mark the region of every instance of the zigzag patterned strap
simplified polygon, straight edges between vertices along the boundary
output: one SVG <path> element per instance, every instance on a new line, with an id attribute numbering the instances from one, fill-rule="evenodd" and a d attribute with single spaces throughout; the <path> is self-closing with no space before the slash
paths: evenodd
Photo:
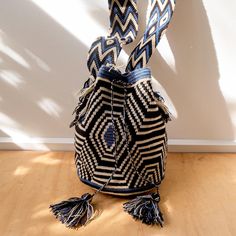
<path id="1" fill-rule="evenodd" d="M 143 36 L 136 47 L 130 55 L 126 69 L 126 71 L 131 71 L 136 69 L 145 67 L 149 60 L 154 50 L 157 46 L 161 38 L 168 26 L 172 17 L 175 6 L 175 0 L 149 0 L 149 18 L 146 29 Z"/>
<path id="2" fill-rule="evenodd" d="M 138 21 L 137 0 L 108 0 L 110 15 L 110 26 L 109 35 L 98 37 L 92 44 L 89 50 L 87 61 L 87 66 L 90 72 L 90 75 L 80 92 L 81 94 L 94 83 L 98 72 L 102 65 L 115 65 L 118 57 L 122 49 L 122 45 L 131 43 L 136 38 L 138 30 Z M 143 36 L 135 48 L 130 55 L 126 69 L 126 71 L 131 71 L 140 68 L 145 67 L 149 60 L 154 50 L 158 44 L 162 36 L 167 28 L 172 17 L 175 5 L 175 0 L 149 0 L 149 18 L 146 29 Z"/>
<path id="3" fill-rule="evenodd" d="M 122 48 L 122 44 L 127 44 L 132 42 L 136 38 L 138 30 L 138 18 L 137 5 L 136 0 L 108 0 L 109 7 L 110 13 L 110 26 L 109 35 L 100 37 L 92 44 L 90 49 L 88 55 L 87 65 L 92 77 L 95 79 L 99 70 L 102 65 L 106 65 L 110 64 L 115 65 L 118 57 Z"/>
<path id="4" fill-rule="evenodd" d="M 137 1 L 135 0 L 108 0 L 109 5 L 110 17 L 110 36 L 115 36 L 119 39 L 125 42 L 125 44 L 131 43 L 136 37 L 138 32 L 138 20 Z"/>

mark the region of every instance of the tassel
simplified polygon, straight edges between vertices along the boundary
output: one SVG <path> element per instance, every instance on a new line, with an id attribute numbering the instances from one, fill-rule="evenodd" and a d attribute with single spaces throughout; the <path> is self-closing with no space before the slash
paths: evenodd
<path id="1" fill-rule="evenodd" d="M 91 91 L 91 90 L 94 85 L 95 79 L 93 75 L 90 75 L 86 81 L 84 83 L 83 88 L 78 91 L 74 93 L 74 96 L 79 99 L 82 97 L 84 97 L 87 93 Z"/>
<path id="2" fill-rule="evenodd" d="M 134 199 L 123 204 L 124 211 L 128 213 L 133 216 L 134 219 L 141 220 L 143 224 L 144 223 L 150 225 L 156 224 L 160 224 L 161 227 L 163 227 L 163 221 L 164 223 L 163 215 L 160 210 L 158 204 L 159 200 L 160 202 L 160 197 L 158 193 L 154 193 L 147 195 L 143 196 L 139 196 Z"/>
<path id="3" fill-rule="evenodd" d="M 66 227 L 72 227 L 82 226 L 88 223 L 92 216 L 93 216 L 94 212 L 93 206 L 89 203 L 92 201 L 93 195 L 89 194 L 90 193 L 86 193 L 81 196 L 81 198 L 75 197 L 69 198 L 68 200 L 60 202 L 60 203 L 53 204 L 49 206 L 50 210 L 52 211 L 56 218 L 60 220 L 62 223 L 66 225 Z"/>
<path id="4" fill-rule="evenodd" d="M 160 109 L 162 110 L 164 119 L 166 123 L 169 121 L 171 121 L 171 118 L 172 114 L 170 112 L 168 108 L 165 104 L 164 98 L 161 96 L 159 92 L 154 91 L 155 99 Z"/>
<path id="5" fill-rule="evenodd" d="M 76 113 L 75 117 L 71 123 L 70 122 L 69 128 L 71 128 L 79 121 L 80 117 L 84 116 L 87 111 L 88 105 L 89 94 L 88 93 L 85 97 L 81 97 L 79 102 L 78 104 L 75 108 L 72 114 L 73 116 L 75 112 Z"/>
<path id="6" fill-rule="evenodd" d="M 75 93 L 75 97 L 79 100 L 83 99 L 83 98 L 93 91 L 95 85 L 95 81 L 92 81 L 94 82 L 90 82 L 92 83 L 88 85 L 88 87 L 83 88 L 79 90 L 79 91 Z"/>
<path id="7" fill-rule="evenodd" d="M 88 100 L 90 95 L 94 88 L 95 84 L 95 82 L 92 82 L 92 84 L 87 84 L 87 80 L 86 82 L 86 86 L 89 86 L 80 90 L 80 92 L 78 92 L 78 98 L 79 102 L 72 113 L 73 116 L 75 112 L 76 114 L 76 115 L 74 119 L 72 121 L 69 126 L 69 128 L 71 128 L 77 123 L 81 116 L 82 116 L 87 112 L 88 104 Z M 84 106 L 83 107 L 83 108 L 80 107 Z"/>

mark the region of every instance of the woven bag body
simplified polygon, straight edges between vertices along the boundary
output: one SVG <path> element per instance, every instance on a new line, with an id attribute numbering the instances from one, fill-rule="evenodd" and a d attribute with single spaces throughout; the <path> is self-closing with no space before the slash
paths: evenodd
<path id="1" fill-rule="evenodd" d="M 165 113 L 161 106 L 156 94 L 153 90 L 151 80 L 151 72 L 149 68 L 142 68 L 126 73 L 122 73 L 106 66 L 102 66 L 98 74 L 93 90 L 81 105 L 80 109 L 86 107 L 86 111 L 83 116 L 79 117 L 78 121 L 75 126 L 75 162 L 80 180 L 94 188 L 99 188 L 106 183 L 108 178 L 112 173 L 117 162 L 117 167 L 112 179 L 109 184 L 101 191 L 117 195 L 138 193 L 149 190 L 155 186 L 143 180 L 146 178 L 159 185 L 164 177 L 167 151 L 167 139 Z M 113 116 L 114 124 L 112 121 Z"/>
<path id="2" fill-rule="evenodd" d="M 159 224 L 163 228 L 164 218 L 158 204 L 160 200 L 159 185 L 165 177 L 167 153 L 167 139 L 166 124 L 170 119 L 170 113 L 159 91 L 154 90 L 154 84 L 150 68 L 146 65 L 166 30 L 172 17 L 175 6 L 175 0 L 149 0 L 146 27 L 142 36 L 130 54 L 124 72 L 120 72 L 117 60 L 124 45 L 130 44 L 136 39 L 138 31 L 138 15 L 137 0 L 108 0 L 110 16 L 110 26 L 108 35 L 95 38 L 88 52 L 87 65 L 90 74 L 79 94 L 78 103 L 73 112 L 76 116 L 70 124 L 70 128 L 74 126 L 74 145 L 75 149 L 74 158 L 77 174 L 81 181 L 94 189 L 94 193 L 85 193 L 78 197 L 71 197 L 66 200 L 50 205 L 51 210 L 57 219 L 68 227 L 84 226 L 92 220 L 95 212 L 92 201 L 96 194 L 100 192 L 116 195 L 139 195 L 123 204 L 123 209 L 135 219 L 149 225 Z M 155 192 L 143 195 L 139 193 L 148 192 L 155 188 Z"/>

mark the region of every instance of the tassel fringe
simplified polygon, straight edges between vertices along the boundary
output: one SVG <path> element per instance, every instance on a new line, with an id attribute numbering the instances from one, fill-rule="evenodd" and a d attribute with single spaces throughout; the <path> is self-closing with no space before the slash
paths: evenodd
<path id="1" fill-rule="evenodd" d="M 69 198 L 69 199 L 49 206 L 50 210 L 51 210 L 55 217 L 68 227 L 74 228 L 78 226 L 83 226 L 87 224 L 93 216 L 94 212 L 93 206 L 90 204 L 92 200 L 93 196 L 93 195 L 86 193 L 81 196 L 81 198 L 75 197 Z"/>
<path id="2" fill-rule="evenodd" d="M 75 117 L 72 121 L 69 126 L 69 128 L 72 128 L 78 121 L 81 116 L 85 115 L 86 112 L 88 107 L 88 98 L 93 90 L 95 83 L 94 83 L 90 85 L 91 86 L 84 89 L 80 92 L 80 94 L 78 98 L 79 102 L 77 106 L 75 108 L 72 114 L 73 116 L 75 112 L 76 113 Z M 81 108 L 82 104 L 83 104 L 85 99 L 87 99 L 87 101 L 85 101 L 85 105 L 82 110 Z"/>
<path id="3" fill-rule="evenodd" d="M 134 219 L 142 221 L 142 223 L 148 224 L 149 225 L 160 224 L 161 227 L 163 227 L 164 220 L 163 215 L 160 210 L 158 204 L 159 200 L 160 202 L 160 197 L 158 193 L 152 193 L 152 194 L 141 196 L 139 196 L 134 199 L 123 204 L 124 211 L 128 213 L 133 216 Z"/>
<path id="4" fill-rule="evenodd" d="M 166 107 L 164 99 L 159 93 L 159 92 L 154 91 L 155 99 L 158 105 L 163 112 L 165 121 L 167 123 L 169 121 L 171 121 L 171 117 L 172 115 L 169 110 L 167 106 Z"/>

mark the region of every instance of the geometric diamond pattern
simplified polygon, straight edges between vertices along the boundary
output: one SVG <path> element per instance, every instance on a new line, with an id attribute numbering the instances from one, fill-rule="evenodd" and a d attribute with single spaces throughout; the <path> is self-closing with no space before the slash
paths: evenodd
<path id="1" fill-rule="evenodd" d="M 175 0 L 149 0 L 149 9 L 147 26 L 139 42 L 130 54 L 124 74 L 113 69 L 124 44 L 129 44 L 136 38 L 138 31 L 138 21 L 137 0 L 108 0 L 110 15 L 110 27 L 108 35 L 99 37 L 92 43 L 88 53 L 87 64 L 90 74 L 81 91 L 80 101 L 76 110 L 76 116 L 70 127 L 75 126 L 74 144 L 75 148 L 75 162 L 78 174 L 81 180 L 96 188 L 100 187 L 108 181 L 116 165 L 116 170 L 111 180 L 102 191 L 106 192 L 127 193 L 131 190 L 136 192 L 151 186 L 144 179 L 160 184 L 165 174 L 165 170 L 167 154 L 167 141 L 166 124 L 168 116 L 168 110 L 162 103 L 152 89 L 150 69 L 145 68 L 155 48 L 169 25 L 175 6 Z M 119 80 L 129 82 L 125 99 L 124 90 L 118 83 Z M 124 113 L 127 127 L 128 141 L 126 139 L 123 118 Z M 111 98 L 114 94 L 113 108 L 111 108 Z M 111 91 L 111 80 L 116 81 Z M 116 157 L 114 157 L 115 149 L 117 143 Z M 127 147 L 127 142 L 129 146 L 129 154 Z M 112 120 L 112 109 L 114 119 Z"/>
<path id="2" fill-rule="evenodd" d="M 115 144 L 114 130 L 112 125 L 111 123 L 109 124 L 108 125 L 105 130 L 104 137 L 104 139 L 106 143 L 108 148 L 111 148 L 113 144 Z"/>
<path id="3" fill-rule="evenodd" d="M 150 70 L 146 68 L 140 69 L 139 76 L 135 75 L 136 80 L 127 87 L 126 106 L 126 114 L 125 118 L 128 129 L 128 138 L 129 150 L 132 160 L 127 154 L 127 149 L 122 117 L 124 113 L 124 91 L 119 84 L 114 83 L 113 88 L 114 97 L 113 102 L 113 106 L 114 122 L 116 134 L 114 136 L 114 129 L 111 117 L 111 98 L 112 94 L 111 87 L 111 81 L 114 77 L 119 80 L 119 76 L 115 75 L 113 70 L 109 71 L 107 67 L 102 67 L 101 71 L 105 70 L 105 74 L 99 74 L 92 94 L 87 102 L 90 104 L 83 120 L 79 120 L 75 125 L 75 137 L 76 155 L 75 161 L 78 172 L 80 178 L 90 183 L 100 186 L 106 183 L 109 177 L 114 169 L 115 161 L 114 153 L 115 149 L 115 137 L 117 141 L 117 169 L 112 179 L 103 191 L 107 189 L 112 189 L 118 192 L 120 191 L 125 192 L 132 189 L 140 189 L 149 185 L 141 176 L 159 184 L 164 177 L 167 149 L 166 121 L 163 116 L 163 112 L 160 106 L 160 102 L 157 103 L 156 96 L 152 88 L 150 75 L 145 74 L 144 72 Z M 134 170 L 134 165 L 138 171 L 139 175 Z M 133 78 L 132 71 L 129 80 Z M 120 80 L 125 79 L 121 75 Z"/>

